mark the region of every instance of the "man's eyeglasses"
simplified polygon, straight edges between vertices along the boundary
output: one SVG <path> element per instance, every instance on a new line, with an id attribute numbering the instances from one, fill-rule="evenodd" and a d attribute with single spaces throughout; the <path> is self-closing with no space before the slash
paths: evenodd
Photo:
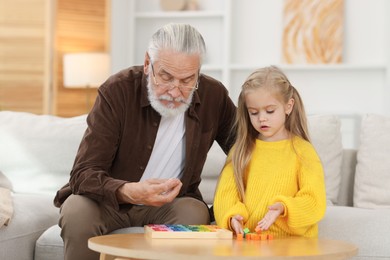
<path id="1" fill-rule="evenodd" d="M 187 93 L 198 89 L 199 78 L 199 74 L 198 76 L 195 84 L 191 86 L 185 85 L 183 85 L 175 86 L 173 83 L 173 79 L 171 80 L 167 80 L 161 79 L 161 82 L 157 82 L 157 80 L 155 74 L 153 63 L 151 62 L 152 73 L 154 81 L 157 87 L 164 91 L 168 91 L 173 89 L 176 87 L 182 92 L 182 93 L 187 92 Z"/>

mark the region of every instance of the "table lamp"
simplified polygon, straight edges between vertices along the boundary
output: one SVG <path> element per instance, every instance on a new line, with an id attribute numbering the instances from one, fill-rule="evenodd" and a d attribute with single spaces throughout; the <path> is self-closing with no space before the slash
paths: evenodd
<path id="1" fill-rule="evenodd" d="M 89 109 L 90 98 L 88 88 L 96 88 L 100 86 L 108 77 L 110 73 L 110 58 L 107 53 L 87 52 L 83 53 L 68 53 L 64 54 L 63 59 L 63 86 L 66 88 L 87 88 L 87 109 Z"/>

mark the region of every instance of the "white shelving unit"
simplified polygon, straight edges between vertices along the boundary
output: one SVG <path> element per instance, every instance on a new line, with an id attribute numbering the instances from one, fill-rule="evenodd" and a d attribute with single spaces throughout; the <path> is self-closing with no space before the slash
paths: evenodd
<path id="1" fill-rule="evenodd" d="M 154 32 L 163 25 L 170 22 L 189 23 L 198 29 L 202 34 L 206 42 L 207 48 L 207 55 L 201 71 L 215 77 L 227 83 L 229 78 L 227 66 L 229 60 L 230 46 L 230 15 L 230 0 L 198 1 L 199 10 L 179 11 L 165 11 L 160 8 L 159 0 L 129 0 L 127 5 L 129 20 L 128 28 L 129 36 L 129 50 L 127 56 L 130 64 L 142 64 L 149 39 Z"/>
<path id="2" fill-rule="evenodd" d="M 205 39 L 208 51 L 207 57 L 202 68 L 202 72 L 221 80 L 229 90 L 232 100 L 236 101 L 242 84 L 248 75 L 257 68 L 272 65 L 278 66 L 285 71 L 293 85 L 299 90 L 305 104 L 308 114 L 338 114 L 343 122 L 344 147 L 356 148 L 358 144 L 358 130 L 361 116 L 368 113 L 374 113 L 390 115 L 390 63 L 390 19 L 388 15 L 390 8 L 390 2 L 383 0 L 345 0 L 344 43 L 343 64 L 311 65 L 301 64 L 289 65 L 281 63 L 282 21 L 283 0 L 199 0 L 199 11 L 164 11 L 160 9 L 159 0 L 112 0 L 112 51 L 113 71 L 136 64 L 142 64 L 149 38 L 159 27 L 169 22 L 177 22 L 190 23 L 200 31 Z"/>

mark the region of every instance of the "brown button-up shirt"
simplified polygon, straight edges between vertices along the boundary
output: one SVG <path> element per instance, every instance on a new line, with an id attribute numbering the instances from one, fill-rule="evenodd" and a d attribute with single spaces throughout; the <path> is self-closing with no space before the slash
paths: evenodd
<path id="1" fill-rule="evenodd" d="M 54 200 L 55 206 L 60 206 L 70 194 L 83 195 L 114 208 L 118 210 L 120 208 L 116 196 L 116 190 L 126 182 L 135 182 L 139 181 L 149 161 L 156 137 L 161 117 L 159 113 L 152 108 L 148 99 L 146 76 L 141 65 L 123 70 L 112 76 L 99 88 L 97 98 L 93 108 L 87 118 L 88 126 L 79 147 L 71 173 L 69 183 L 59 190 Z M 186 150 L 184 171 L 181 180 L 183 185 L 178 196 L 189 196 L 202 200 L 198 187 L 201 180 L 201 172 L 209 149 L 215 139 L 227 154 L 232 144 L 231 129 L 236 110 L 235 106 L 229 97 L 226 88 L 219 82 L 202 74 L 199 80 L 199 88 L 195 91 L 191 105 L 185 113 L 185 130 Z"/>

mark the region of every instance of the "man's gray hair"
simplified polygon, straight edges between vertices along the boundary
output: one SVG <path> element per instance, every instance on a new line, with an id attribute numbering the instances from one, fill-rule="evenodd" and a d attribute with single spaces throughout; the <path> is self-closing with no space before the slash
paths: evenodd
<path id="1" fill-rule="evenodd" d="M 174 23 L 170 23 L 161 28 L 155 33 L 153 35 L 149 43 L 148 50 L 149 55 L 152 61 L 158 58 L 158 51 L 165 49 L 171 50 L 177 52 L 189 54 L 199 54 L 201 64 L 203 59 L 206 52 L 206 48 L 204 40 L 202 36 L 195 28 L 190 25 L 186 24 Z"/>

